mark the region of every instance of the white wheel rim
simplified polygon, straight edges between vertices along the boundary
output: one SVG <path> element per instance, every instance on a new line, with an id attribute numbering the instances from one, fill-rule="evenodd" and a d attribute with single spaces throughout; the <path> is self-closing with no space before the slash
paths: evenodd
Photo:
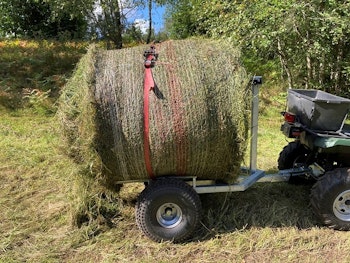
<path id="1" fill-rule="evenodd" d="M 347 221 L 350 222 L 350 190 L 346 190 L 338 195 L 334 201 L 333 206 L 333 211 L 335 216 L 339 219 L 343 221 Z"/>
<path id="2" fill-rule="evenodd" d="M 166 203 L 164 204 L 158 208 L 156 216 L 158 222 L 162 227 L 167 228 L 173 228 L 177 226 L 181 221 L 183 216 L 181 208 L 177 205 L 173 203 Z"/>

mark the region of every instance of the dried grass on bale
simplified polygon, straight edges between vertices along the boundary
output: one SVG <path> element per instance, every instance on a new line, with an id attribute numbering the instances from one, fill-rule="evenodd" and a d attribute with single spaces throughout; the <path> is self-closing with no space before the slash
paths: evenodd
<path id="1" fill-rule="evenodd" d="M 232 182 L 236 177 L 245 153 L 248 123 L 248 95 L 247 85 L 248 77 L 239 60 L 239 52 L 231 46 L 223 42 L 199 39 L 169 41 L 156 45 L 159 58 L 153 71 L 154 79 L 162 97 L 150 92 L 150 147 L 152 168 L 156 176 L 171 175 L 190 175 L 205 179 L 218 179 Z M 107 51 L 91 49 L 78 65 L 76 73 L 65 88 L 61 98 L 60 117 L 72 156 L 86 167 L 101 183 L 113 188 L 115 181 L 144 179 L 148 178 L 144 160 L 143 127 L 143 80 L 144 74 L 143 53 L 150 46 L 140 46 L 127 49 Z"/>
<path id="2" fill-rule="evenodd" d="M 88 165 L 90 161 L 92 166 L 96 166 L 95 161 L 99 159 L 96 153 L 94 143 L 96 135 L 96 127 L 95 120 L 96 110 L 93 103 L 94 99 L 93 95 L 91 92 L 93 88 L 95 79 L 95 65 L 96 47 L 92 45 L 85 56 L 80 60 L 72 77 L 65 86 L 59 99 L 59 107 L 57 112 L 57 116 L 62 128 L 62 139 L 64 142 L 64 146 L 70 156 L 78 163 L 84 163 Z"/>
<path id="3" fill-rule="evenodd" d="M 118 213 L 118 203 L 112 193 L 108 194 L 108 191 L 96 179 L 101 178 L 101 160 L 96 152 L 94 144 L 96 135 L 95 120 L 96 109 L 93 103 L 94 99 L 91 91 L 94 85 L 95 71 L 95 58 L 96 50 L 94 46 L 91 46 L 86 55 L 80 60 L 72 77 L 66 85 L 59 99 L 59 108 L 57 112 L 57 117 L 61 125 L 60 133 L 63 143 L 62 148 L 68 154 L 79 164 L 76 174 L 72 174 L 72 189 L 70 198 L 72 210 L 72 223 L 79 226 L 85 223 L 87 223 L 96 230 L 100 228 L 101 220 L 109 221 L 108 217 L 102 214 L 108 208 Z"/>

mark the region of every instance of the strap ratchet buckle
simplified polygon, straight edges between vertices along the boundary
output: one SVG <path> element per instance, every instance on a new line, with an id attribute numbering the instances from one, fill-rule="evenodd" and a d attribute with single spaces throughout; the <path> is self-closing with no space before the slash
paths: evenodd
<path id="1" fill-rule="evenodd" d="M 156 53 L 156 50 L 154 45 L 152 45 L 148 51 L 147 49 L 144 53 L 145 60 L 144 65 L 147 68 L 153 68 L 155 65 L 156 60 L 157 62 L 158 57 L 158 53 Z"/>

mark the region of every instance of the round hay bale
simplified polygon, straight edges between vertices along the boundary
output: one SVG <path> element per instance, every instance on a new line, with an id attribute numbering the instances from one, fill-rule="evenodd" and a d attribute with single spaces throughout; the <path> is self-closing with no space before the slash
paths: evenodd
<path id="1" fill-rule="evenodd" d="M 147 180 L 150 175 L 146 168 L 145 147 L 149 147 L 150 155 L 150 166 L 155 177 L 171 175 L 185 175 L 196 176 L 201 179 L 209 179 L 231 181 L 237 177 L 245 151 L 249 119 L 248 77 L 239 60 L 239 52 L 227 43 L 217 41 L 200 39 L 169 41 L 155 45 L 159 57 L 152 71 L 157 88 L 149 93 L 149 146 L 144 145 L 144 98 L 143 88 L 144 76 L 144 61 L 143 54 L 150 46 L 141 46 L 119 50 L 105 51 L 92 47 L 80 62 L 74 75 L 65 88 L 61 96 L 59 113 L 68 147 L 72 156 L 95 174 L 99 174 L 99 179 L 108 186 L 114 185 L 116 181 Z"/>

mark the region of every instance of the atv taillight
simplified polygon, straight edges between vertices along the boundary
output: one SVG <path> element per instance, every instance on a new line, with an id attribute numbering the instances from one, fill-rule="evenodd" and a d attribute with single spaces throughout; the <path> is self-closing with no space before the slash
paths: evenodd
<path id="1" fill-rule="evenodd" d="M 284 112 L 283 115 L 286 122 L 291 123 L 295 123 L 296 119 L 296 115 L 288 112 Z"/>

